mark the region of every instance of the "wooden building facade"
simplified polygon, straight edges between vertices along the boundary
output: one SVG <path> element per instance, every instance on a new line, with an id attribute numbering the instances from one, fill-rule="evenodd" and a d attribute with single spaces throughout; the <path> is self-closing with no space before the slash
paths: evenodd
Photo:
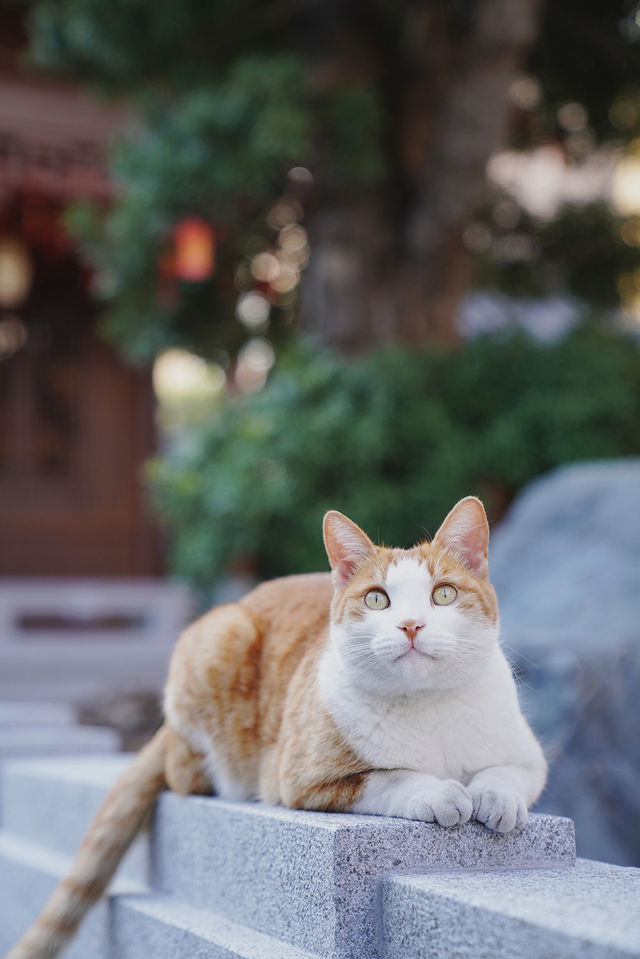
<path id="1" fill-rule="evenodd" d="M 105 171 L 106 150 L 123 121 L 123 113 L 98 106 L 76 88 L 35 76 L 21 66 L 19 29 L 0 53 L 0 303 L 0 575 L 137 576 L 160 572 L 157 540 L 146 511 L 142 466 L 154 448 L 153 403 L 150 373 L 129 370 L 95 331 L 100 312 L 92 293 L 92 278 L 64 225 L 63 212 L 71 200 L 86 198 L 107 204 L 112 190 Z"/>

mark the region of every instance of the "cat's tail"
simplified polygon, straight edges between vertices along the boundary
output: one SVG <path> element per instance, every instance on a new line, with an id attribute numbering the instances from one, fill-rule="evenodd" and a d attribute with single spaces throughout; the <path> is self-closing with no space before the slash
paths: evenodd
<path id="1" fill-rule="evenodd" d="M 69 874 L 56 888 L 41 914 L 16 945 L 7 955 L 5 959 L 53 959 L 67 943 L 88 911 L 104 892 L 121 860 L 142 824 L 154 801 L 166 785 L 164 772 L 168 729 L 163 726 L 118 779 L 102 803 L 81 844 Z"/>

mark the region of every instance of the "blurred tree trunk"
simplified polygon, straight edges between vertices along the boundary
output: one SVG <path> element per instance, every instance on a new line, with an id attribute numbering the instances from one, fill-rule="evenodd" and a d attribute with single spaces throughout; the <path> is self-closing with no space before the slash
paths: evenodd
<path id="1" fill-rule="evenodd" d="M 357 196 L 335 198 L 322 205 L 309 224 L 313 252 L 303 287 L 303 322 L 314 338 L 352 352 L 394 338 L 416 343 L 432 340 L 455 340 L 455 316 L 472 277 L 472 262 L 463 242 L 464 231 L 484 198 L 487 160 L 505 141 L 509 115 L 509 91 L 536 36 L 541 0 L 478 0 L 468 5 L 468 18 L 461 28 L 454 29 L 445 3 L 416 2 L 408 14 L 408 60 L 390 62 L 386 35 L 376 36 L 370 5 L 361 15 L 360 60 L 369 62 L 371 74 L 392 91 L 391 115 L 397 118 L 387 146 L 393 157 L 395 182 Z"/>

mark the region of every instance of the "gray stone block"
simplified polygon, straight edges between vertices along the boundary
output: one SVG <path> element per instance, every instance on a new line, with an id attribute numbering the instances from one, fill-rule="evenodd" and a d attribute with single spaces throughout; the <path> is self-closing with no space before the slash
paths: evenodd
<path id="1" fill-rule="evenodd" d="M 50 725 L 58 726 L 63 725 L 70 725 L 76 722 L 77 717 L 75 708 L 69 704 L 61 703 L 31 702 L 25 701 L 23 702 L 0 702 L 0 726 Z"/>
<path id="2" fill-rule="evenodd" d="M 177 959 L 181 957 L 192 959 L 318 959 L 313 955 L 234 923 L 220 916 L 179 903 L 167 896 L 119 897 L 113 904 L 113 955 L 120 959 Z"/>
<path id="3" fill-rule="evenodd" d="M 387 959 L 514 959 L 621 959 L 640 955 L 640 871 L 579 859 L 575 868 L 550 870 L 388 877 L 383 881 L 382 902 L 382 927 Z"/>
<path id="4" fill-rule="evenodd" d="M 0 833 L 0 951 L 2 955 L 11 948 L 40 912 L 57 883 L 69 871 L 70 858 L 4 833 Z M 79 932 L 64 955 L 65 959 L 113 959 L 110 941 L 110 898 L 105 898 L 94 907 L 82 925 Z M 128 880 L 121 879 L 112 884 L 113 894 L 123 895 L 142 892 L 143 886 Z"/>
<path id="5" fill-rule="evenodd" d="M 178 633 L 192 617 L 194 606 L 193 594 L 185 584 L 166 579 L 138 578 L 73 578 L 10 577 L 0 579 L 0 645 L 15 643 L 32 644 L 42 637 L 51 643 L 68 634 L 100 640 L 109 637 L 120 643 L 134 641 L 140 636 L 160 644 L 174 641 Z M 124 622 L 122 626 L 91 628 L 91 620 L 97 617 L 121 618 Z M 45 623 L 50 618 L 75 621 L 75 627 L 65 631 L 64 625 L 53 628 Z M 30 627 L 25 626 L 25 617 L 32 620 Z"/>
<path id="6" fill-rule="evenodd" d="M 117 777 L 130 763 L 133 757 L 125 754 L 98 757 L 49 760 L 16 760 L 5 763 L 0 771 L 0 805 L 3 829 L 13 835 L 39 844 L 46 849 L 73 856 L 101 802 Z M 148 881 L 150 870 L 150 849 L 148 829 L 140 834 L 120 866 L 120 874 L 144 882 Z"/>
<path id="7" fill-rule="evenodd" d="M 120 735 L 115 730 L 104 727 L 82 726 L 24 725 L 26 726 L 0 726 L 0 758 L 5 759 L 16 757 L 41 756 L 112 753 L 118 750 L 120 745 Z"/>
<path id="8" fill-rule="evenodd" d="M 492 534 L 490 551 L 491 577 L 500 601 L 502 633 L 510 643 L 531 642 L 539 648 L 557 645 L 580 652 L 618 647 L 639 642 L 638 623 L 640 615 L 640 575 L 637 559 L 640 536 L 640 457 L 630 457 L 618 460 L 577 463 L 561 467 L 529 483 L 513 503 L 506 517 Z"/>
<path id="9" fill-rule="evenodd" d="M 256 804 L 232 803 L 205 797 L 183 797 L 164 793 L 158 804 L 153 842 L 154 888 L 195 907 L 218 912 L 233 921 L 326 957 L 377 957 L 375 904 L 379 877 L 390 873 L 569 865 L 574 861 L 574 837 L 571 821 L 533 815 L 528 826 L 517 833 L 500 837 L 476 823 L 447 829 L 434 825 L 380 817 L 306 812 Z"/>
<path id="10" fill-rule="evenodd" d="M 163 579 L 60 579 L 11 577 L 0 581 L 0 698 L 12 701 L 29 698 L 49 701 L 82 703 L 96 696 L 143 690 L 160 692 L 164 684 L 170 653 L 181 630 L 193 617 L 193 598 L 186 586 Z"/>
<path id="11" fill-rule="evenodd" d="M 613 461 L 595 461 L 562 467 L 532 482 L 520 493 L 491 538 L 490 557 L 491 577 L 500 601 L 502 643 L 521 680 L 520 694 L 526 715 L 545 747 L 551 768 L 540 811 L 571 817 L 575 822 L 579 856 L 640 867 L 640 833 L 635 826 L 640 817 L 640 750 L 640 712 L 637 708 L 640 679 L 640 458 L 631 457 Z"/>

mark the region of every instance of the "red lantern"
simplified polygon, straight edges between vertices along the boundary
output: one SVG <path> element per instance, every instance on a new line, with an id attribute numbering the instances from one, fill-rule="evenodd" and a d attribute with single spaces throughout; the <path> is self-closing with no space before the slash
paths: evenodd
<path id="1" fill-rule="evenodd" d="M 174 275 L 180 279 L 191 282 L 200 282 L 206 279 L 215 271 L 215 240 L 213 231 L 205 220 L 195 217 L 188 217 L 178 222 L 174 229 L 175 254 L 174 261 Z"/>

